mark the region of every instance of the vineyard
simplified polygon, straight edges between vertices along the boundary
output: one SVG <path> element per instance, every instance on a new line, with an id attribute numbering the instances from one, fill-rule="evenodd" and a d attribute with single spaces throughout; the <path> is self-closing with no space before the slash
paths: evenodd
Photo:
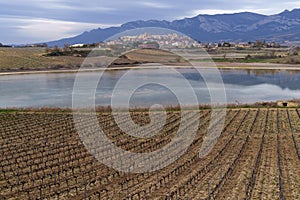
<path id="1" fill-rule="evenodd" d="M 201 110 L 197 133 L 195 138 L 185 154 L 172 164 L 158 171 L 139 174 L 120 172 L 108 167 L 95 159 L 86 149 L 78 134 L 74 125 L 72 113 L 56 112 L 14 112 L 0 113 L 0 199 L 108 199 L 112 200 L 125 199 L 208 199 L 300 199 L 300 109 L 273 109 L 259 108 L 241 109 L 228 109 L 222 133 L 209 155 L 203 158 L 199 158 L 199 151 L 208 129 L 212 110 Z M 135 138 L 123 132 L 115 122 L 111 113 L 98 113 L 97 118 L 107 137 L 116 145 L 125 150 L 138 153 L 152 152 L 163 147 L 172 141 L 180 124 L 180 112 L 174 111 L 168 111 L 165 125 L 155 136 L 147 139 Z M 138 125 L 145 125 L 151 122 L 147 112 L 132 112 L 131 117 Z M 82 117 L 81 124 L 88 129 L 94 129 L 87 118 Z M 188 117 L 192 126 L 197 121 L 195 115 L 192 111 Z"/>

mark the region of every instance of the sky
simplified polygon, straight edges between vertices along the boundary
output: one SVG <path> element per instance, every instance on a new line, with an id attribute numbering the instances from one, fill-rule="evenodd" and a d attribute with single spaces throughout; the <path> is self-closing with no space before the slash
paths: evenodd
<path id="1" fill-rule="evenodd" d="M 0 24 L 1 28 L 0 37 L 0 43 L 7 44 L 25 44 L 39 42 L 45 42 L 74 36 L 86 31 L 96 28 L 105 28 L 113 26 L 118 26 L 129 21 L 154 19 L 170 21 L 187 17 L 192 17 L 201 14 L 213 14 L 234 13 L 246 11 L 269 15 L 276 14 L 281 12 L 286 9 L 291 10 L 295 8 L 300 8 L 300 0 L 289 0 L 282 2 L 282 0 L 243 0 L 239 1 L 227 0 L 88 0 L 84 1 L 80 0 L 0 0 Z"/>

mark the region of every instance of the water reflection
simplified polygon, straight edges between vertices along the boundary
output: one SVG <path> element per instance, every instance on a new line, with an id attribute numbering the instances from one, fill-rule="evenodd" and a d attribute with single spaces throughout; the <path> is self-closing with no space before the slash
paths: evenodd
<path id="1" fill-rule="evenodd" d="M 68 73 L 63 74 L 45 74 L 23 75 L 0 76 L 0 108 L 15 107 L 72 107 L 72 96 L 73 86 L 76 74 Z M 238 70 L 220 69 L 226 89 L 227 99 L 228 103 L 234 103 L 237 101 L 241 103 L 251 103 L 265 101 L 288 100 L 286 99 L 300 98 L 300 75 L 299 71 L 274 70 Z M 132 106 L 147 106 L 156 103 L 166 105 L 176 105 L 177 101 L 176 97 L 169 89 L 154 84 L 141 87 L 137 90 L 131 99 Z M 114 85 L 125 72 L 121 70 L 120 71 L 106 72 L 100 82 L 96 94 L 96 104 L 101 105 L 109 105 L 112 92 Z M 195 70 L 187 69 L 180 69 L 179 72 L 183 74 L 193 87 L 200 102 L 204 104 L 210 102 L 210 98 L 208 90 L 202 78 Z M 143 70 L 135 70 L 134 74 L 132 77 L 133 81 L 136 76 L 145 78 L 153 76 L 158 76 L 169 81 L 177 87 L 181 87 L 177 84 L 179 77 L 169 74 L 168 70 L 147 69 Z M 95 76 L 95 73 L 84 73 L 87 82 L 91 76 Z M 126 92 L 126 85 L 124 85 L 124 95 Z M 217 86 L 213 90 L 221 89 Z M 185 92 L 183 86 L 180 91 Z"/>

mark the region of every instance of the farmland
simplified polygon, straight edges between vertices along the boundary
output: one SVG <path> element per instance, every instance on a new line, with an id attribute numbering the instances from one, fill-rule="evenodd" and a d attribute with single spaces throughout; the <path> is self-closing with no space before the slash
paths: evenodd
<path id="1" fill-rule="evenodd" d="M 128 52 L 122 57 L 120 52 L 111 55 L 98 49 L 95 49 L 90 56 L 103 55 L 102 60 L 96 57 L 88 61 L 93 63 L 99 67 L 103 67 L 99 61 L 106 61 L 111 60 L 113 55 L 118 57 L 110 67 L 115 68 L 126 69 L 126 67 L 139 66 L 146 63 L 160 63 L 166 65 L 178 66 L 189 65 L 191 64 L 186 61 L 193 62 L 197 65 L 208 67 L 208 62 L 214 61 L 218 68 L 267 69 L 300 69 L 299 65 L 300 55 L 289 55 L 289 52 L 285 49 L 272 50 L 268 49 L 257 50 L 259 49 L 243 50 L 221 49 L 212 51 L 207 49 L 208 55 L 201 50 L 194 49 L 186 50 L 182 50 L 178 49 L 173 52 L 149 49 L 139 49 Z M 69 52 L 65 55 L 47 55 L 47 48 L 36 47 L 28 48 L 6 48 L 0 47 L 0 73 L 8 72 L 12 73 L 17 72 L 26 72 L 43 71 L 43 73 L 48 72 L 64 72 L 69 71 L 76 72 L 80 67 L 82 65 L 85 58 L 93 49 L 91 48 L 78 48 L 73 50 L 74 52 Z M 95 69 L 92 67 L 86 63 L 86 68 Z M 184 55 L 185 59 L 181 57 L 177 55 Z M 59 49 L 60 53 L 64 51 L 63 49 Z"/>
<path id="2" fill-rule="evenodd" d="M 252 109 L 235 108 L 228 109 L 222 133 L 212 151 L 205 158 L 199 158 L 199 151 L 209 125 L 211 110 L 200 110 L 200 121 L 195 139 L 185 154 L 172 164 L 160 170 L 153 172 L 138 174 L 120 172 L 106 166 L 94 158 L 86 149 L 75 128 L 72 113 L 66 112 L 23 112 L 12 111 L 0 113 L 0 199 L 118 199 L 284 199 L 300 199 L 300 110 L 295 108 L 285 109 L 250 108 Z M 102 112 L 97 114 L 98 121 L 107 136 L 118 146 L 128 151 L 142 153 L 155 151 L 170 143 L 179 127 L 180 119 L 180 111 L 167 111 L 167 122 L 161 131 L 153 137 L 147 139 L 133 138 L 120 130 L 114 121 L 112 113 Z M 132 112 L 131 117 L 138 125 L 144 125 L 150 122 L 148 112 Z M 93 129 L 93 125 L 82 116 L 81 124 L 88 129 Z M 194 123 L 195 113 L 189 113 L 190 125 Z"/>
<path id="3" fill-rule="evenodd" d="M 64 56 L 48 57 L 44 56 L 46 49 L 44 48 L 0 48 L 0 72 L 15 71 L 20 71 L 43 70 L 48 70 L 71 69 L 78 69 L 83 60 L 83 58 L 76 57 L 72 56 Z"/>

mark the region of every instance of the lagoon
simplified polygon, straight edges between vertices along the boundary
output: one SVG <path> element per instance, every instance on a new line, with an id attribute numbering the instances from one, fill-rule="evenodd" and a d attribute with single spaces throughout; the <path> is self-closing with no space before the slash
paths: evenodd
<path id="1" fill-rule="evenodd" d="M 45 74 L 11 75 L 0 76 L 0 108 L 32 108 L 53 107 L 68 108 L 72 107 L 72 94 L 76 73 L 49 73 Z M 220 69 L 219 71 L 222 77 L 227 98 L 227 103 L 250 103 L 283 100 L 288 100 L 296 98 L 300 98 L 300 75 L 299 71 L 278 70 L 259 70 L 227 69 Z M 131 97 L 130 105 L 134 107 L 149 106 L 155 104 L 160 104 L 165 106 L 178 105 L 176 94 L 164 87 L 156 84 L 149 84 L 138 88 Z M 154 77 L 158 77 L 163 80 L 167 80 L 169 84 L 177 88 L 181 95 L 186 95 L 188 100 L 190 94 L 185 94 L 186 88 L 178 84 L 182 77 L 172 73 L 167 69 L 133 69 L 128 79 L 128 84 L 122 84 L 122 92 L 118 93 L 120 97 L 128 95 L 127 86 L 133 83 L 138 76 L 139 79 L 150 80 Z M 110 105 L 112 93 L 118 80 L 128 71 L 124 70 L 116 70 L 114 71 L 108 71 L 103 74 L 96 90 L 95 99 L 96 105 Z M 200 74 L 195 69 L 176 69 L 190 84 L 194 90 L 200 104 L 208 104 L 210 100 L 209 90 Z M 85 72 L 80 75 L 86 83 L 100 72 Z M 214 88 L 210 88 L 210 90 L 222 90 L 222 83 L 216 83 Z"/>

